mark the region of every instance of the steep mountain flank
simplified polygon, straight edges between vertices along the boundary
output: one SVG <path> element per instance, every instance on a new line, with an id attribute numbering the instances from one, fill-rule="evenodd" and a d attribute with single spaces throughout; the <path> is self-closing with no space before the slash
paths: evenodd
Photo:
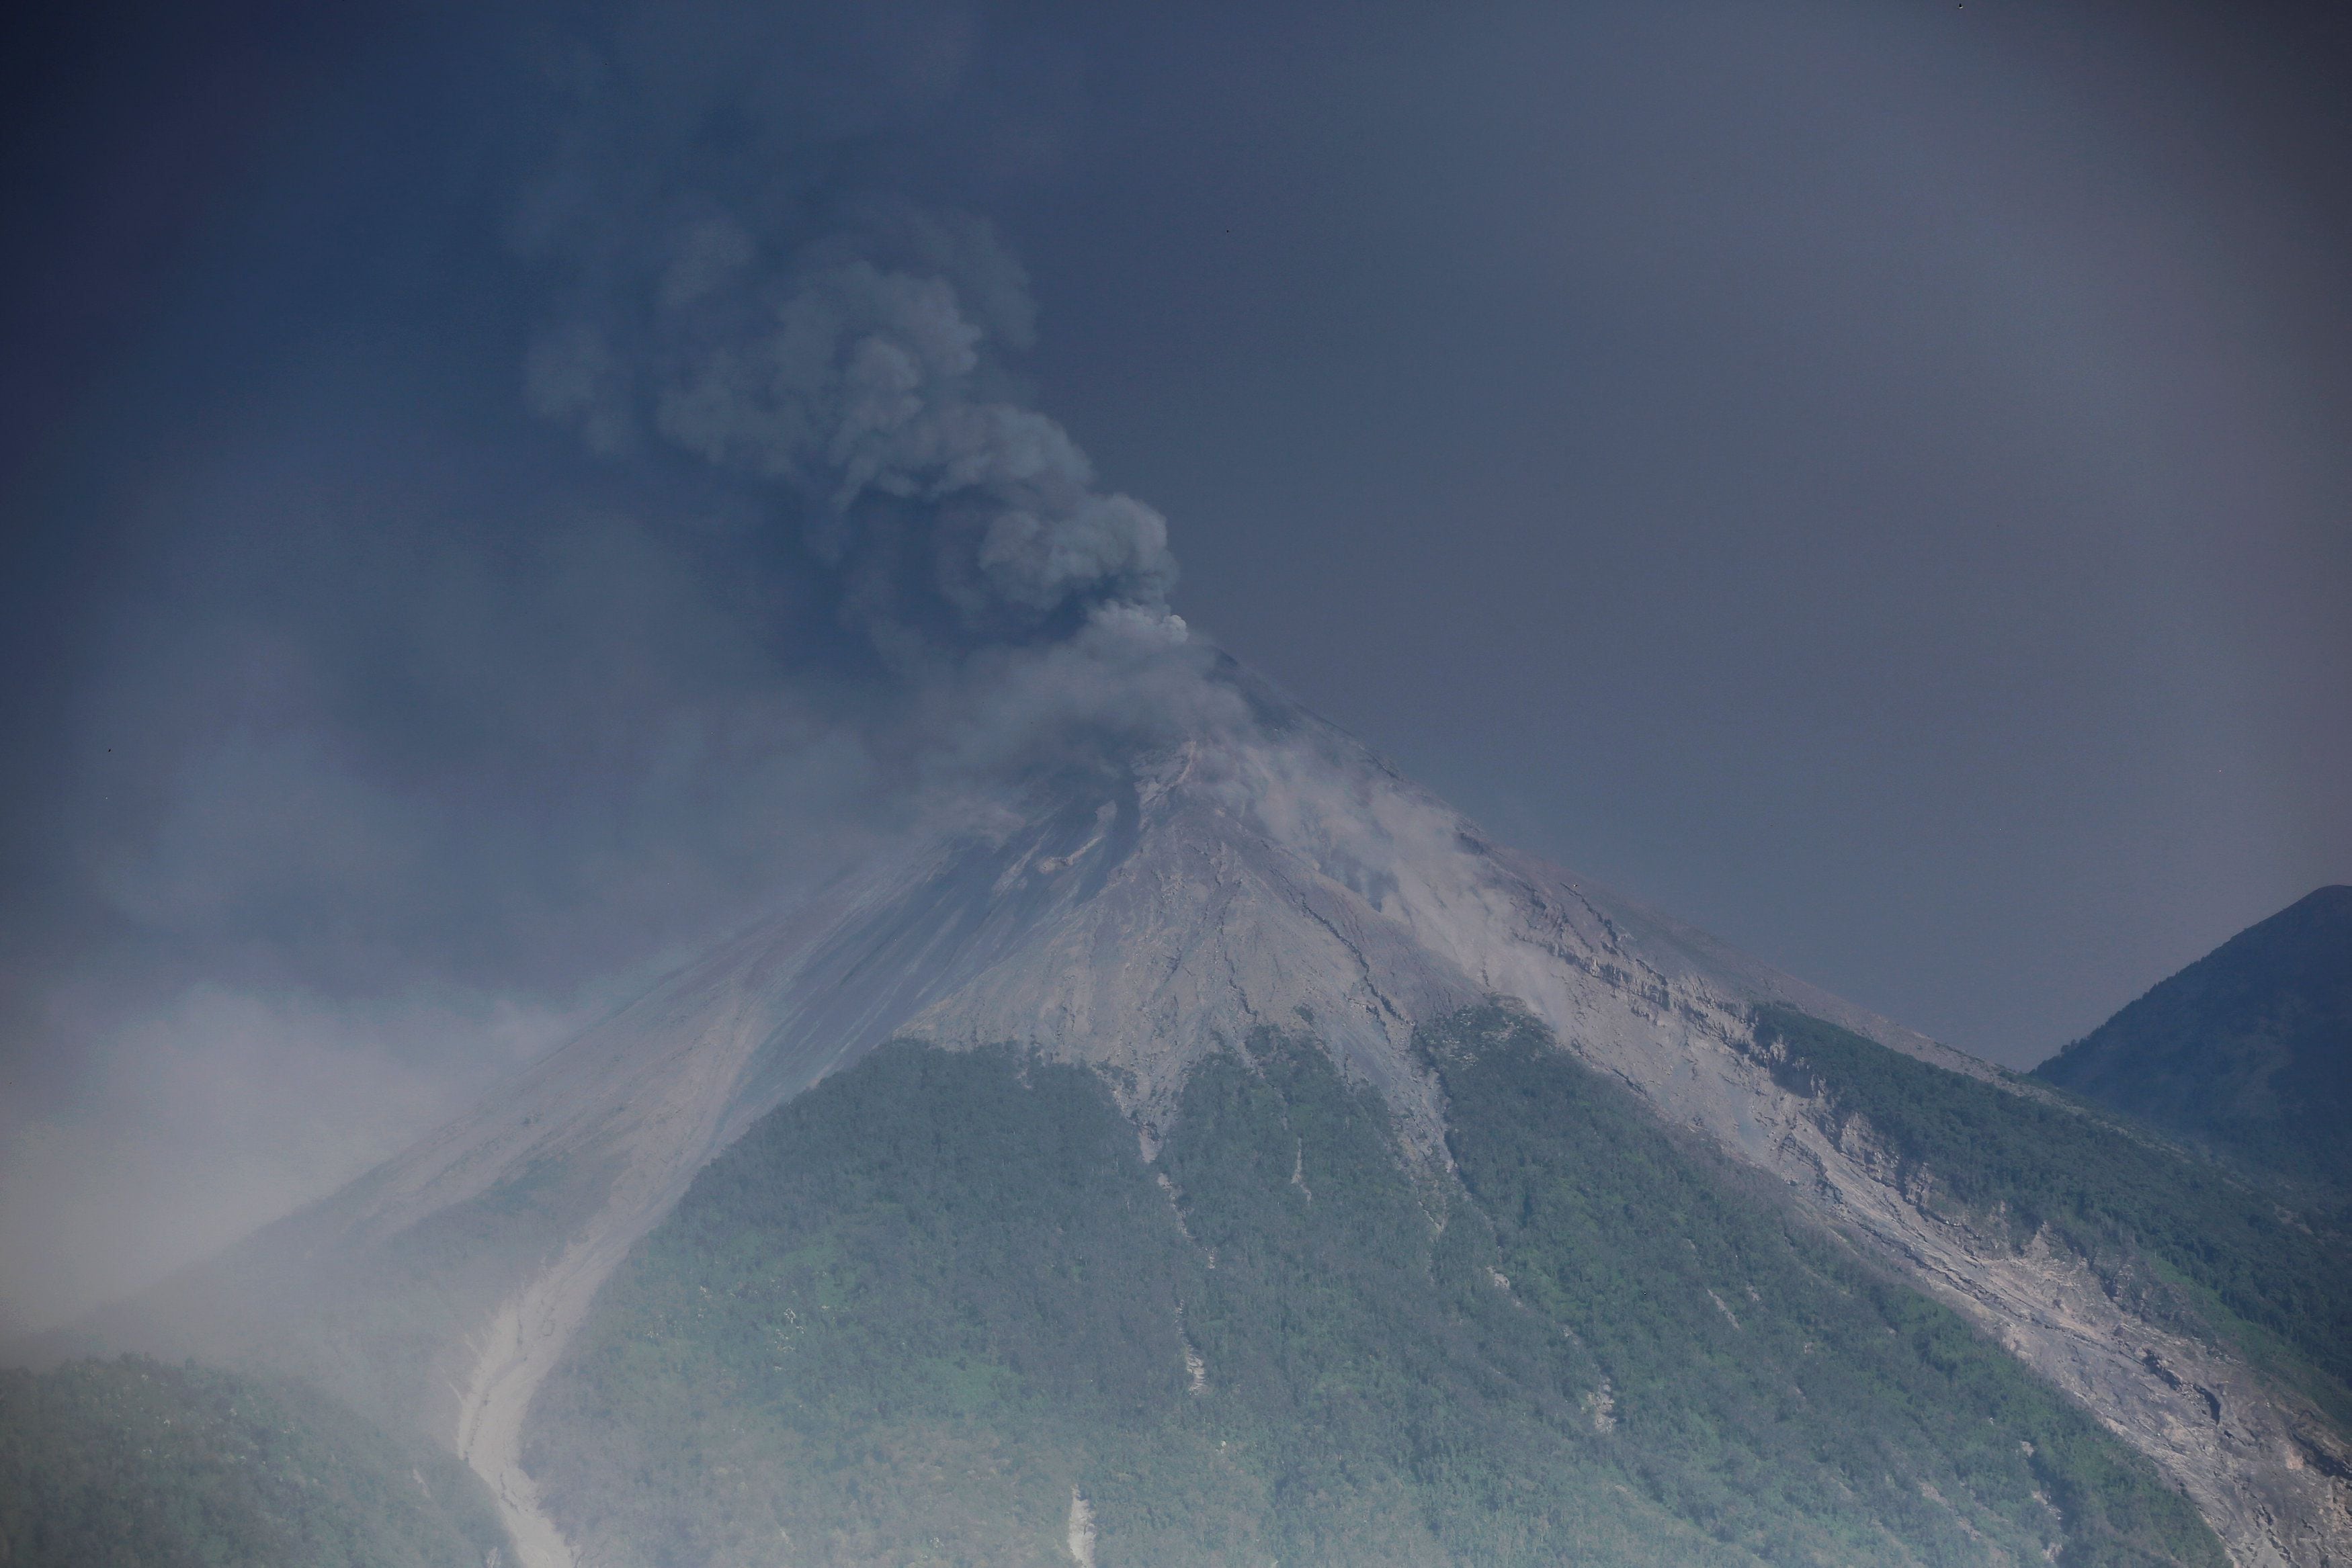
<path id="1" fill-rule="evenodd" d="M 2352 885 L 2321 888 L 2172 976 L 2034 1071 L 2036 1077 L 2184 1137 L 2242 1166 L 2352 1193 Z"/>
<path id="2" fill-rule="evenodd" d="M 2352 1396 L 2352 1236 L 2310 1225 L 2270 1191 L 2177 1149 L 2063 1105 L 1934 1071 L 1789 1009 L 1765 1009 L 1753 1049 L 1800 1112 L 1790 1155 L 1822 1169 L 1816 1201 L 1906 1260 L 1917 1275 L 2160 1464 L 2191 1495 L 2242 1562 L 2352 1563 L 2352 1446 L 2344 1439 Z"/>
<path id="3" fill-rule="evenodd" d="M 1943 1309 L 1860 1264 L 1719 1156 L 1679 1144 L 1624 1090 L 1560 1052 L 1531 1019 L 1490 1008 L 1451 1018 L 1417 1042 L 1444 1086 L 1453 1169 L 1411 1157 L 1381 1096 L 1303 1035 L 1265 1030 L 1199 1064 L 1153 1163 L 1096 1075 L 1000 1049 L 887 1048 L 770 1116 L 715 1162 L 615 1276 L 534 1409 L 527 1458 L 563 1531 L 616 1564 L 804 1563 L 839 1568 L 912 1562 L 1066 1563 L 1074 1497 L 1098 1564 L 1880 1563 L 2042 1560 L 2085 1563 L 2222 1563 L 2219 1543 L 2153 1469 Z"/>
<path id="4" fill-rule="evenodd" d="M 1257 695 L 1257 726 L 955 807 L 928 831 L 816 898 L 753 926 L 544 1060 L 503 1094 L 331 1199 L 159 1291 L 109 1327 L 119 1342 L 292 1362 L 359 1404 L 452 1447 L 490 1482 L 529 1568 L 564 1568 L 575 1556 L 525 1453 L 563 1451 L 530 1411 L 615 1271 L 709 1165 L 772 1112 L 895 1039 L 973 1051 L 1005 1045 L 1038 1061 L 1087 1070 L 1131 1130 L 1139 1159 L 1171 1180 L 1200 1091 L 1266 1030 L 1309 1038 L 1347 1085 L 1379 1098 L 1403 1169 L 1454 1169 L 1445 1075 L 1415 1040 L 1463 1010 L 1502 997 L 1668 1127 L 1777 1180 L 1797 1209 L 1936 1292 L 2152 1458 L 2168 1485 L 2187 1490 L 2241 1564 L 2351 1563 L 2332 1426 L 2296 1381 L 2310 1348 L 2254 1360 L 2232 1328 L 2200 1339 L 2137 1296 L 2111 1298 L 2087 1260 L 1938 1207 L 1933 1186 L 1777 1057 L 1756 1009 L 1787 1008 L 1847 1030 L 1899 1069 L 2036 1115 L 2063 1098 L 1885 1022 L 1579 878 L 1503 849 L 1327 726 Z M 1091 1517 L 1103 1564 L 1137 1515 L 1055 1475 L 1061 1551 Z M 2229 1385 L 2223 1423 L 2194 1390 Z"/>

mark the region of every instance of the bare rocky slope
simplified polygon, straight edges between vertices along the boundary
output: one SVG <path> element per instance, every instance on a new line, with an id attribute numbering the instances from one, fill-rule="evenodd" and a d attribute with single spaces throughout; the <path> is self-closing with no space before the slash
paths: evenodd
<path id="1" fill-rule="evenodd" d="M 1810 1210 L 1963 1312 L 2143 1452 L 2188 1493 L 2242 1565 L 2352 1564 L 2352 1467 L 2335 1427 L 2228 1350 L 2138 1318 L 2063 1249 L 1981 1236 L 1922 1205 L 1869 1134 L 1777 1079 L 1756 1040 L 1755 1004 L 1783 1003 L 1943 1069 L 2032 1094 L 2042 1092 L 1728 950 L 1710 938 L 1570 874 L 1505 850 L 1318 721 L 1271 708 L 1253 733 L 1171 748 L 1127 771 L 1068 776 L 980 805 L 810 903 L 746 931 L 542 1061 L 500 1096 L 329 1200 L 161 1290 L 110 1327 L 113 1338 L 218 1355 L 269 1350 L 385 1415 L 437 1434 L 489 1481 L 530 1568 L 579 1560 L 543 1513 L 519 1455 L 530 1403 L 603 1281 L 705 1164 L 768 1110 L 893 1037 L 964 1047 L 1011 1041 L 1100 1071 L 1151 1153 L 1192 1065 L 1265 1023 L 1306 1028 L 1354 1075 L 1380 1087 L 1408 1145 L 1443 1158 L 1437 1092 L 1409 1050 L 1415 1026 L 1493 996 L 1516 1000 L 1588 1061 L 1633 1086 L 1658 1113 L 1784 1180 Z"/>

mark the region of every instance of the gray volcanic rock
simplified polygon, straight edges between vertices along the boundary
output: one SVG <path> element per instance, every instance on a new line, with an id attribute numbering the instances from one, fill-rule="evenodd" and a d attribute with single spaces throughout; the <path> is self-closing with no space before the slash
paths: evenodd
<path id="1" fill-rule="evenodd" d="M 953 1047 L 1013 1042 L 1099 1070 L 1152 1152 L 1192 1064 L 1267 1023 L 1303 1028 L 1388 1100 L 1408 1145 L 1444 1157 L 1437 1091 L 1408 1050 L 1414 1027 L 1490 996 L 1514 998 L 1580 1055 L 1636 1088 L 1660 1113 L 1786 1179 L 1803 1201 L 1974 1317 L 2153 1458 L 2193 1496 L 2242 1564 L 2352 1563 L 2336 1483 L 2260 1436 L 2291 1427 L 2245 1367 L 2200 1368 L 2230 1383 L 2239 1443 L 2179 1435 L 2163 1365 L 2188 1364 L 2192 1349 L 2082 1293 L 2081 1266 L 1983 1246 L 1909 1202 L 1861 1138 L 1835 1136 L 1755 1058 L 1750 1005 L 1784 1002 L 1946 1069 L 2007 1082 L 1996 1071 L 1849 1005 L 1580 878 L 1502 849 L 1328 725 L 1262 700 L 1265 722 L 1249 733 L 1197 739 L 1118 772 L 1071 773 L 1006 799 L 977 801 L 809 904 L 753 926 L 544 1060 L 498 1098 L 336 1196 L 162 1290 L 113 1326 L 114 1338 L 219 1354 L 268 1347 L 375 1408 L 438 1434 L 488 1479 L 531 1568 L 573 1562 L 519 1459 L 529 1402 L 622 1255 L 674 1205 L 697 1170 L 767 1111 L 891 1038 L 914 1037 Z"/>

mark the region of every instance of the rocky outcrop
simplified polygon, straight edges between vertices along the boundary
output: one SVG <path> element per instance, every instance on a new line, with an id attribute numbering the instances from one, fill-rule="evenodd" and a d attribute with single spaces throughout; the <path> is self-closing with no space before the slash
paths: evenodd
<path id="1" fill-rule="evenodd" d="M 1790 1183 L 1801 1202 L 1951 1304 L 2142 1453 L 2189 1497 L 2242 1568 L 2340 1568 L 2352 1563 L 2352 1469 L 2343 1439 L 2310 1404 L 2214 1343 L 2189 1337 L 2131 1312 L 2086 1260 L 2042 1229 L 2021 1246 L 1933 1210 L 1859 1121 L 1840 1124 L 1820 1102 L 1782 1092 L 1765 1072 L 1748 1078 L 1727 1062 L 1727 1081 L 1752 1097 L 1748 1118 L 1772 1140 L 1764 1162 Z"/>
<path id="2" fill-rule="evenodd" d="M 1362 865 L 1381 913 L 1461 968 L 1480 989 L 1519 1000 L 1578 1052 L 1632 1084 L 1663 1114 L 1782 1179 L 1807 1208 L 1964 1312 L 2156 1464 L 2189 1496 L 2243 1568 L 2338 1568 L 2352 1563 L 2352 1471 L 2344 1437 L 2305 1399 L 2267 1381 L 2240 1356 L 2139 1318 L 2104 1288 L 2086 1262 L 2038 1237 L 2023 1249 L 1937 1215 L 1866 1133 L 1776 1081 L 1755 1050 L 1750 1004 L 1781 1000 L 1932 1063 L 2029 1094 L 2038 1091 L 1722 948 L 1706 937 L 1566 874 L 1489 846 L 1444 808 L 1401 785 L 1358 773 L 1353 814 L 1329 806 L 1333 774 L 1318 782 L 1324 800 L 1299 840 L 1335 862 Z"/>

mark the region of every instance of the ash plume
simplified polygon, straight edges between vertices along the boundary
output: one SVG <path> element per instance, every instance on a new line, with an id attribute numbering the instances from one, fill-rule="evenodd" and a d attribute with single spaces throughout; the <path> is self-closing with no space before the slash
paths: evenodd
<path id="1" fill-rule="evenodd" d="M 1029 344 L 1034 316 L 1023 267 L 984 220 L 921 206 L 882 187 L 835 196 L 837 164 L 890 137 L 889 107 L 913 120 L 946 89 L 970 40 L 963 21 L 929 7 L 883 13 L 811 37 L 808 24 L 780 24 L 768 37 L 730 33 L 737 68 L 681 74 L 630 52 L 641 30 L 619 25 L 603 51 L 573 58 L 574 110 L 518 225 L 519 248 L 554 277 L 564 305 L 536 334 L 524 376 L 531 405 L 611 457 L 660 444 L 752 486 L 834 597 L 835 613 L 902 674 L 982 648 L 1067 641 L 1088 624 L 1150 631 L 1160 645 L 1181 641 L 1166 601 L 1177 574 L 1162 514 L 1104 486 L 1064 426 L 1033 405 L 1006 359 Z M 891 37 L 896 68 L 875 72 L 874 106 L 846 122 L 816 93 L 804 104 L 782 82 L 835 81 L 879 50 L 877 36 Z M 671 149 L 658 172 L 611 154 L 623 144 Z"/>
<path id="2" fill-rule="evenodd" d="M 1241 704 L 1201 686 L 1209 657 L 1168 603 L 1178 572 L 1162 515 L 1105 484 L 1064 425 L 1036 407 L 1011 360 L 1032 342 L 1035 312 L 1022 265 L 986 220 L 901 196 L 881 172 L 870 183 L 843 177 L 844 166 L 888 168 L 893 138 L 942 112 L 970 63 L 973 30 L 959 13 L 918 5 L 826 22 L 712 12 L 683 29 L 701 50 L 689 69 L 626 16 L 566 62 L 571 111 L 513 228 L 518 250 L 551 281 L 558 304 L 535 331 L 522 375 L 530 406 L 614 462 L 688 459 L 742 497 L 761 535 L 908 696 L 912 726 L 877 741 L 936 776 L 945 757 L 1000 767 L 1029 744 L 1057 751 L 1081 731 L 1123 743 L 1239 719 Z M 839 84 L 864 72 L 869 87 L 853 110 Z"/>
<path id="3" fill-rule="evenodd" d="M 1057 422 L 1008 396 L 988 357 L 995 345 L 950 277 L 823 257 L 845 241 L 821 242 L 809 260 L 770 258 L 738 223 L 715 217 L 683 233 L 637 332 L 643 352 L 625 357 L 594 324 L 573 323 L 540 340 L 528 375 L 535 407 L 580 423 L 591 443 L 613 444 L 621 410 L 643 402 L 660 437 L 724 470 L 780 486 L 795 498 L 809 557 L 839 579 L 840 613 L 889 656 L 1065 634 L 1102 609 L 1164 616 L 1176 571 L 1162 517 L 1133 497 L 1098 488 L 1090 462 Z"/>
<path id="4" fill-rule="evenodd" d="M 511 51 L 484 101 L 419 132 L 439 157 L 494 170 L 499 195 L 425 214 L 500 313 L 489 332 L 412 318 L 385 355 L 324 359 L 217 412 L 194 458 L 159 467 L 118 527 L 132 563 L 71 683 L 71 727 L 51 792 L 19 814 L 13 852 L 31 869 L 0 907 L 22 961 L 0 976 L 0 1323 L 47 1321 L 131 1287 L 341 1181 L 718 935 L 886 841 L 940 798 L 1003 788 L 1041 769 L 1110 768 L 1135 747 L 1245 721 L 1246 707 L 1168 602 L 1177 572 L 1160 514 L 1108 484 L 1017 373 L 1035 312 L 1011 247 L 960 204 L 1005 163 L 963 127 L 1014 122 L 976 17 L 948 4 L 784 8 L 708 5 L 581 6 L 552 34 L 491 17 L 464 41 Z M 453 431 L 419 413 L 418 384 L 457 388 L 475 426 Z M 367 235 L 422 221 L 393 206 L 369 209 Z M 290 1082 L 309 1084 L 306 1118 L 282 1113 Z M 267 198 L 308 212 L 315 192 Z M 68 1169 L 71 1203 L 44 1184 Z"/>

